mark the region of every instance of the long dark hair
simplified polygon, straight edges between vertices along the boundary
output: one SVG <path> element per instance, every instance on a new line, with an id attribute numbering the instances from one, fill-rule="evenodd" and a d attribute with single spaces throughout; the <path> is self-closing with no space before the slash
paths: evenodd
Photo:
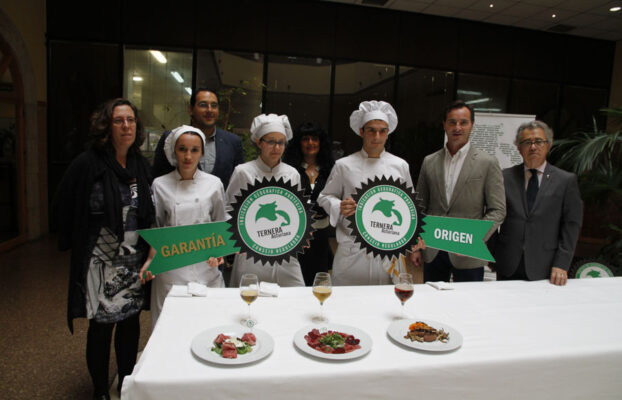
<path id="1" fill-rule="evenodd" d="M 283 157 L 283 161 L 295 167 L 299 167 L 304 161 L 304 156 L 301 149 L 301 139 L 305 136 L 311 136 L 318 137 L 320 142 L 320 146 L 317 158 L 317 163 L 320 168 L 320 174 L 324 174 L 328 175 L 335 163 L 331 150 L 331 146 L 327 132 L 318 124 L 312 122 L 308 122 L 301 125 L 295 130 L 293 139 L 288 144 L 287 148 Z"/>
<path id="2" fill-rule="evenodd" d="M 128 153 L 140 154 L 140 147 L 145 140 L 145 136 L 143 125 L 138 115 L 137 108 L 128 100 L 124 98 L 116 98 L 107 101 L 100 105 L 90 117 L 90 127 L 88 148 L 98 150 L 108 150 L 113 149 L 110 138 L 111 134 L 112 117 L 114 108 L 118 106 L 127 105 L 133 110 L 136 121 L 136 138 L 134 142 L 129 148 Z"/>

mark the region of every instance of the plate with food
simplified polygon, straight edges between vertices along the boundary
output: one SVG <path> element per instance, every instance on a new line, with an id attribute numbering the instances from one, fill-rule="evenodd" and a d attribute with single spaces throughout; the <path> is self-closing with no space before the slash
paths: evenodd
<path id="1" fill-rule="evenodd" d="M 294 337 L 294 343 L 297 348 L 307 354 L 319 358 L 331 360 L 348 360 L 358 358 L 364 356 L 371 350 L 372 344 L 372 339 L 368 334 L 361 330 L 350 326 L 335 324 L 328 324 L 325 326 L 309 325 L 304 327 L 297 332 Z"/>
<path id="2" fill-rule="evenodd" d="M 439 322 L 428 320 L 420 320 L 402 319 L 391 323 L 387 329 L 387 333 L 391 339 L 400 344 L 414 349 L 435 352 L 441 352 L 454 350 L 460 347 L 463 342 L 463 337 L 457 330 L 445 324 Z"/>
<path id="3" fill-rule="evenodd" d="M 264 331 L 257 329 L 253 329 L 252 332 L 247 328 L 240 325 L 225 326 L 215 327 L 202 332 L 192 340 L 191 347 L 192 352 L 198 357 L 209 362 L 224 365 L 240 365 L 252 363 L 268 356 L 272 351 L 274 347 L 274 341 L 272 337 Z"/>

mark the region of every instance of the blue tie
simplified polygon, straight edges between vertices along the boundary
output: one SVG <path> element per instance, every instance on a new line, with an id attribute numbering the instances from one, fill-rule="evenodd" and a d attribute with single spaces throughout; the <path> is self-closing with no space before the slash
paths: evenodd
<path id="1" fill-rule="evenodd" d="M 528 210 L 531 211 L 535 202 L 539 188 L 538 177 L 537 173 L 538 173 L 537 169 L 529 169 L 532 175 L 528 183 L 526 195 L 527 199 L 528 206 Z"/>

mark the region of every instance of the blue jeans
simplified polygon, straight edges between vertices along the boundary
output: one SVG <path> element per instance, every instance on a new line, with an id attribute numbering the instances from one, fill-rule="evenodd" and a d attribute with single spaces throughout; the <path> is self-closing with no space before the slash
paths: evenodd
<path id="1" fill-rule="evenodd" d="M 433 281 L 442 281 L 449 282 L 452 275 L 453 275 L 453 282 L 460 282 L 483 281 L 484 273 L 484 266 L 471 269 L 456 269 L 451 263 L 447 252 L 443 251 L 439 251 L 437 255 L 432 262 L 424 264 L 424 282 Z"/>

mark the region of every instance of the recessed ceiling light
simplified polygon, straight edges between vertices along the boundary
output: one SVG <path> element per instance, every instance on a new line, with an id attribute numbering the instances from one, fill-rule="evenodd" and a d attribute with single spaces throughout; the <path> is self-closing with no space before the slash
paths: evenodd
<path id="1" fill-rule="evenodd" d="M 609 11 L 614 12 L 616 12 L 622 10 L 622 7 L 618 6 L 617 6 L 610 8 Z"/>
<path id="2" fill-rule="evenodd" d="M 495 5 L 491 3 L 489 6 L 491 8 L 495 7 L 493 6 Z"/>
<path id="3" fill-rule="evenodd" d="M 167 62 L 167 60 L 165 56 L 159 51 L 155 50 L 150 50 L 150 52 L 154 58 L 156 58 L 157 61 L 163 64 Z"/>
<path id="4" fill-rule="evenodd" d="M 552 14 L 552 18 L 556 18 L 556 14 Z"/>
<path id="5" fill-rule="evenodd" d="M 171 71 L 171 75 L 175 78 L 174 79 L 180 83 L 184 82 L 184 81 L 180 74 L 176 71 Z"/>
<path id="6" fill-rule="evenodd" d="M 139 76 L 136 76 L 136 75 L 132 77 L 133 81 L 134 81 L 138 82 L 143 81 L 143 77 Z"/>
<path id="7" fill-rule="evenodd" d="M 490 98 L 479 98 L 481 99 L 477 99 L 466 101 L 465 104 L 475 104 L 480 103 L 487 102 L 491 100 Z"/>

